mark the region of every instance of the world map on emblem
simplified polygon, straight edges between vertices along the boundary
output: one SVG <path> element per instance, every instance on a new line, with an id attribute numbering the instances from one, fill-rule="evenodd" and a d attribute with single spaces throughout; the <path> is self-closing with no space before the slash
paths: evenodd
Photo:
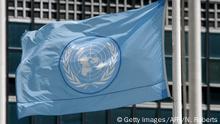
<path id="1" fill-rule="evenodd" d="M 120 51 L 118 46 L 115 41 L 109 38 L 102 37 L 88 36 L 86 37 L 80 38 L 72 41 L 65 47 L 61 56 L 60 63 L 60 69 L 63 77 L 65 81 L 70 87 L 79 92 L 89 94 L 98 92 L 108 87 L 112 82 L 117 75 L 120 65 Z"/>

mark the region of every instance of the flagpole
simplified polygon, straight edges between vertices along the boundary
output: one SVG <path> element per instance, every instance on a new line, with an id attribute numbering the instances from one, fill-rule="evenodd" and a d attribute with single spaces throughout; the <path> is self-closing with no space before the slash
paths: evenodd
<path id="1" fill-rule="evenodd" d="M 5 9 L 6 10 L 5 6 L 6 6 L 5 0 L 0 0 L 0 124 L 6 124 L 6 13 Z"/>
<path id="2" fill-rule="evenodd" d="M 189 104 L 190 102 L 189 116 L 192 120 L 194 124 L 201 124 L 202 114 L 202 89 L 201 70 L 201 5 L 200 0 L 189 0 Z"/>
<path id="3" fill-rule="evenodd" d="M 180 10 L 181 6 L 180 7 L 181 3 L 180 0 L 173 0 L 173 11 L 172 31 L 172 35 L 173 53 L 173 65 L 172 63 L 173 68 L 172 72 L 173 76 L 173 113 L 173 117 L 174 117 L 176 121 L 172 122 L 175 124 L 182 124 L 182 102 L 181 78 L 181 33 L 180 24 L 181 20 L 180 16 L 181 12 Z"/>

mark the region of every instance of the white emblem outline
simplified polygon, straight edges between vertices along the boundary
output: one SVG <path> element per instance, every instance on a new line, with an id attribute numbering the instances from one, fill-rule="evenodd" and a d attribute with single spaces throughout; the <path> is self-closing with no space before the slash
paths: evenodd
<path id="1" fill-rule="evenodd" d="M 115 69 L 115 65 L 118 61 L 119 62 L 119 66 L 118 71 L 120 67 L 120 50 L 117 44 L 114 40 L 110 38 L 110 41 L 112 42 L 107 42 L 107 47 L 111 54 L 111 58 L 110 56 L 111 61 L 109 61 L 109 65 L 107 69 L 106 68 L 106 73 L 103 74 L 101 78 L 98 82 L 84 83 L 79 80 L 75 74 L 75 73 L 71 68 L 70 64 L 71 60 L 71 56 L 74 51 L 75 50 L 71 49 L 72 48 L 67 46 L 72 42 L 72 41 L 65 47 L 64 51 L 61 56 L 63 56 L 62 60 L 61 58 L 63 65 L 63 69 L 65 73 L 66 78 L 68 78 L 69 82 L 73 84 L 75 88 L 76 87 L 79 88 L 88 89 L 90 87 L 94 87 L 96 88 L 101 85 L 104 85 L 109 82 L 106 81 L 109 80 L 114 72 L 116 68 Z M 84 93 L 84 92 L 79 91 L 79 92 Z M 119 57 L 119 61 L 118 59 Z M 117 74 L 116 75 L 117 77 Z"/>

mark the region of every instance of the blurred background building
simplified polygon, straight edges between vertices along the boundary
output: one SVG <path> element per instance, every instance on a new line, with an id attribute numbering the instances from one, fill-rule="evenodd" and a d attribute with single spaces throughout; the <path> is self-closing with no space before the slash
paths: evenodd
<path id="1" fill-rule="evenodd" d="M 96 112 L 75 114 L 62 116 L 35 116 L 29 117 L 19 120 L 17 119 L 15 89 L 15 75 L 16 69 L 20 61 L 22 51 L 21 46 L 21 42 L 20 40 L 22 35 L 25 31 L 36 30 L 43 26 L 43 25 L 52 21 L 67 20 L 79 20 L 92 17 L 103 14 L 110 13 L 116 13 L 126 11 L 131 9 L 138 8 L 156 1 L 157 0 L 7 0 L 8 11 L 7 26 L 8 60 L 8 110 L 7 115 L 8 124 L 117 124 L 117 117 L 130 117 L 167 118 L 172 116 L 172 100 L 168 99 L 160 101 L 150 102 L 125 107 L 117 109 Z M 201 12 L 202 16 L 201 20 L 202 24 L 202 71 L 203 85 L 202 89 L 203 97 L 203 117 L 213 117 L 218 118 L 218 123 L 220 123 L 220 0 L 210 0 L 208 13 L 209 15 L 209 47 L 207 49 L 205 43 L 207 39 L 205 34 L 207 25 L 206 20 L 207 15 L 206 12 L 206 0 L 201 0 L 201 5 L 202 9 Z M 165 48 L 166 60 L 167 74 L 169 82 L 170 91 L 172 91 L 172 13 L 172 0 L 167 0 L 167 5 L 165 17 Z M 186 31 L 185 36 L 187 47 L 188 32 L 187 34 L 188 26 L 188 4 L 186 0 L 184 12 L 185 17 L 184 19 Z M 206 56 L 206 50 L 209 50 L 209 56 Z M 186 52 L 186 63 L 188 58 Z M 205 75 L 209 75 L 207 80 Z M 208 62 L 208 69 L 206 68 L 207 64 Z"/>

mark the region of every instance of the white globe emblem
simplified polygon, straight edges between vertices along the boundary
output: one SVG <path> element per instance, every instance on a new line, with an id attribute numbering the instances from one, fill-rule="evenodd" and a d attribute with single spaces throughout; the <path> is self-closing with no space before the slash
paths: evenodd
<path id="1" fill-rule="evenodd" d="M 86 37 L 71 41 L 65 48 L 61 56 L 60 63 L 60 69 L 63 77 L 66 83 L 72 88 L 77 91 L 81 93 L 95 93 L 100 91 L 104 89 L 111 84 L 118 72 L 120 64 L 120 51 L 118 46 L 115 42 L 115 41 L 109 38 L 91 36 L 87 36 L 89 37 Z"/>

